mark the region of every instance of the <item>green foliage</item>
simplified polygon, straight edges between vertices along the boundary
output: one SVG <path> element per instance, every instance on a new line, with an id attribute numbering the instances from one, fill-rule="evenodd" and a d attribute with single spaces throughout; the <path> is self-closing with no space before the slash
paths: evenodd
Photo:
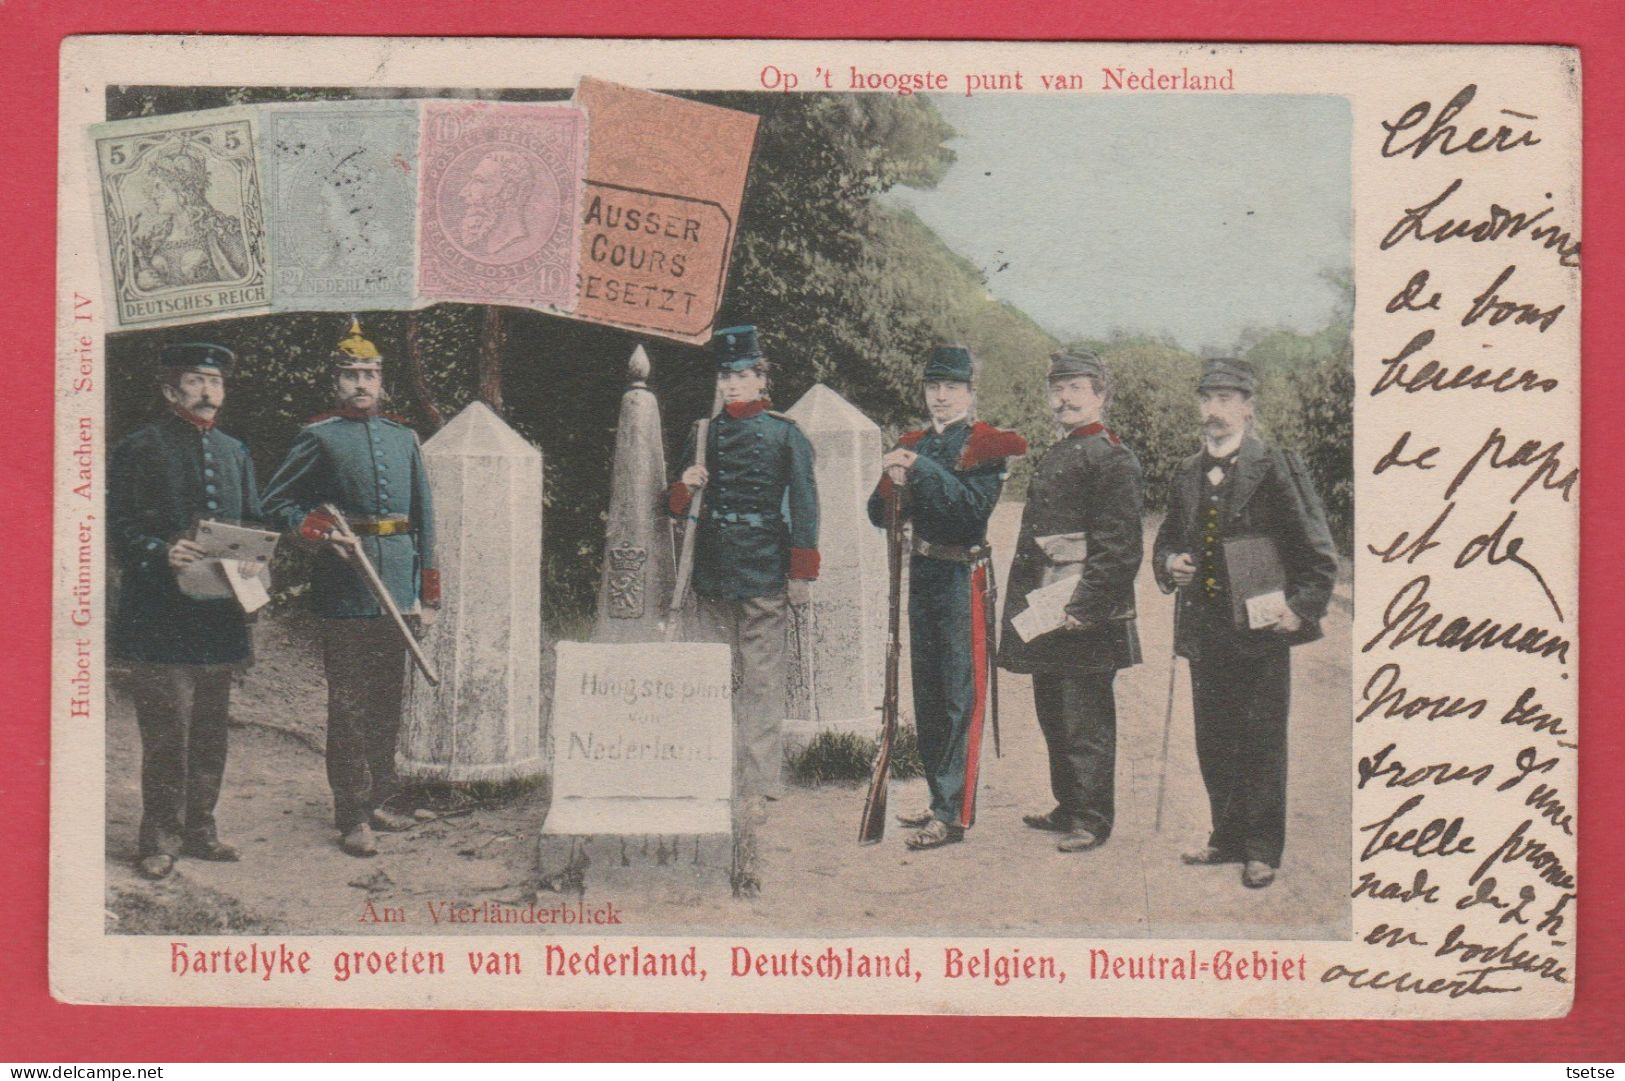
<path id="1" fill-rule="evenodd" d="M 793 783 L 804 786 L 863 783 L 869 780 L 877 747 L 875 739 L 848 732 L 826 731 L 819 733 L 805 746 L 791 756 L 789 763 L 790 777 Z M 916 732 L 912 726 L 900 726 L 894 739 L 890 773 L 892 779 L 901 780 L 923 776 L 923 765 L 920 760 Z"/>
<path id="2" fill-rule="evenodd" d="M 883 95 L 716 92 L 686 95 L 759 115 L 761 120 L 720 321 L 757 323 L 776 372 L 773 396 L 782 408 L 824 381 L 894 435 L 923 421 L 919 371 L 928 348 L 942 341 L 963 341 L 980 357 L 978 412 L 985 420 L 1023 432 L 1036 452 L 1015 467 L 1005 495 L 1022 499 L 1031 459 L 1053 439 L 1043 377 L 1056 340 L 1021 311 L 990 296 L 985 277 L 913 215 L 877 197 L 899 184 L 928 189 L 953 166 L 952 130 L 926 98 Z M 550 627 L 577 624 L 592 610 L 599 578 L 616 419 L 627 357 L 642 343 L 654 364 L 651 386 L 662 403 L 668 464 L 674 468 L 690 423 L 710 407 L 714 370 L 707 350 L 523 310 L 503 309 L 500 354 L 504 418 L 544 452 L 544 615 Z M 1347 312 L 1315 335 L 1275 329 L 1250 333 L 1237 349 L 1261 368 L 1261 428 L 1304 454 L 1346 548 L 1351 523 L 1351 393 Z M 209 323 L 206 335 L 237 350 L 242 359 L 221 424 L 250 443 L 263 484 L 304 420 L 331 404 L 327 357 L 348 326 L 344 314 L 281 314 Z M 393 408 L 427 438 L 436 412 L 447 420 L 476 397 L 484 308 L 445 303 L 417 312 L 362 312 L 364 329 L 385 354 Z M 1196 449 L 1195 356 L 1167 341 L 1123 336 L 1094 342 L 1115 374 L 1116 394 L 1108 420 L 1138 453 L 1146 470 L 1148 506 L 1160 508 L 1176 463 Z M 116 440 L 158 409 L 152 366 L 162 344 L 197 338 L 197 326 L 110 335 L 108 341 L 110 434 Z M 115 118 L 262 101 L 343 98 L 353 92 L 335 88 L 126 88 L 109 92 L 108 113 Z M 421 394 L 408 376 L 408 331 L 414 328 L 424 371 Z M 505 101 L 567 98 L 566 89 L 498 92 Z M 374 91 L 367 96 L 473 95 L 465 91 Z"/>

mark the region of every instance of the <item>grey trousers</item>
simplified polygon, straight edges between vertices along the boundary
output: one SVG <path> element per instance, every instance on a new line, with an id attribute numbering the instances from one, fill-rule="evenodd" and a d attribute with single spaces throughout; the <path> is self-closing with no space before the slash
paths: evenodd
<path id="1" fill-rule="evenodd" d="M 217 840 L 214 812 L 223 781 L 227 752 L 228 703 L 233 669 L 226 665 L 176 665 L 138 664 L 133 667 L 132 695 L 142 742 L 142 818 L 139 833 L 139 854 L 143 857 L 161 854 L 178 855 L 184 840 L 206 843 Z"/>
<path id="2" fill-rule="evenodd" d="M 371 813 L 399 792 L 395 758 L 402 713 L 406 652 L 390 619 L 383 617 L 321 620 L 323 657 L 328 687 L 328 714 L 326 744 L 327 773 L 334 800 L 335 824 L 342 833 L 370 819 Z"/>
<path id="3" fill-rule="evenodd" d="M 729 644 L 734 658 L 734 793 L 739 800 L 759 796 L 779 796 L 782 792 L 783 751 L 782 732 L 786 695 L 785 660 L 788 608 L 785 595 L 733 600 L 697 596 L 693 640 Z"/>

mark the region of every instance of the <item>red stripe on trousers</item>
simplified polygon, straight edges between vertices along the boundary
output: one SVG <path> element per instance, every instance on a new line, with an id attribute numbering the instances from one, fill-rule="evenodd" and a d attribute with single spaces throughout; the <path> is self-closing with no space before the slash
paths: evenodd
<path id="1" fill-rule="evenodd" d="M 975 697 L 968 733 L 964 787 L 959 825 L 968 829 L 974 820 L 974 810 L 980 751 L 987 693 L 987 653 L 985 607 L 985 568 L 979 565 L 974 568 L 970 579 L 972 636 L 971 658 L 973 666 Z"/>

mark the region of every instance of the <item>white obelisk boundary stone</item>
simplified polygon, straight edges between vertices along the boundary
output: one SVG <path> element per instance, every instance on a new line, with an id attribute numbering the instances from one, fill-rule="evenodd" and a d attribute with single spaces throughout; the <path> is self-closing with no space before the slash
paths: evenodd
<path id="1" fill-rule="evenodd" d="M 666 473 L 659 405 L 646 385 L 652 366 L 642 345 L 636 347 L 628 364 L 629 388 L 622 397 L 613 463 L 605 547 L 593 642 L 651 642 L 661 640 L 675 575 L 671 524 L 665 511 Z"/>
<path id="2" fill-rule="evenodd" d="M 533 778 L 547 772 L 541 746 L 540 713 L 542 518 L 542 454 L 480 401 L 469 405 L 422 447 L 434 501 L 437 563 L 441 573 L 444 599 L 439 618 L 425 637 L 425 646 L 442 679 L 439 688 L 431 687 L 413 670 L 397 756 L 399 772 L 408 779 L 471 783 Z"/>
<path id="3" fill-rule="evenodd" d="M 873 421 L 829 387 L 816 383 L 788 412 L 810 440 L 815 452 L 815 473 L 819 496 L 821 571 L 813 590 L 813 601 L 800 624 L 792 620 L 787 647 L 787 715 L 784 732 L 787 749 L 803 745 L 820 731 L 830 730 L 872 735 L 877 728 L 884 681 L 887 580 L 885 535 L 867 520 L 866 503 L 879 478 L 883 433 Z"/>

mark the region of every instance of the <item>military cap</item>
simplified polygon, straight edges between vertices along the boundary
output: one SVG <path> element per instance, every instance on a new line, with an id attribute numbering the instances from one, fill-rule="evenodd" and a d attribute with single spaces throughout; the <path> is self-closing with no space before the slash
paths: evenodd
<path id="1" fill-rule="evenodd" d="M 1093 351 L 1083 347 L 1070 347 L 1050 354 L 1047 378 L 1051 380 L 1066 379 L 1082 376 L 1095 378 L 1104 381 L 1107 377 L 1105 366 L 1098 356 Z"/>
<path id="2" fill-rule="evenodd" d="M 969 383 L 973 382 L 974 361 L 970 350 L 961 344 L 938 345 L 932 349 L 926 363 L 923 376 L 923 381 L 955 381 Z"/>
<path id="3" fill-rule="evenodd" d="M 375 345 L 363 336 L 358 318 L 353 315 L 349 334 L 338 343 L 332 357 L 332 367 L 334 371 L 351 370 L 382 370 L 382 357 Z"/>
<path id="4" fill-rule="evenodd" d="M 170 370 L 201 370 L 214 371 L 224 376 L 229 374 L 237 359 L 232 350 L 218 344 L 199 342 L 187 342 L 167 345 L 162 348 L 160 358 L 160 367 Z"/>
<path id="5" fill-rule="evenodd" d="M 1236 390 L 1251 396 L 1255 391 L 1255 375 L 1253 367 L 1247 362 L 1232 358 L 1215 358 L 1205 361 L 1198 391 L 1225 390 Z"/>
<path id="6" fill-rule="evenodd" d="M 718 365 L 718 372 L 741 371 L 753 367 L 764 358 L 758 342 L 756 327 L 749 325 L 741 325 L 718 330 L 712 340 L 712 349 Z"/>

